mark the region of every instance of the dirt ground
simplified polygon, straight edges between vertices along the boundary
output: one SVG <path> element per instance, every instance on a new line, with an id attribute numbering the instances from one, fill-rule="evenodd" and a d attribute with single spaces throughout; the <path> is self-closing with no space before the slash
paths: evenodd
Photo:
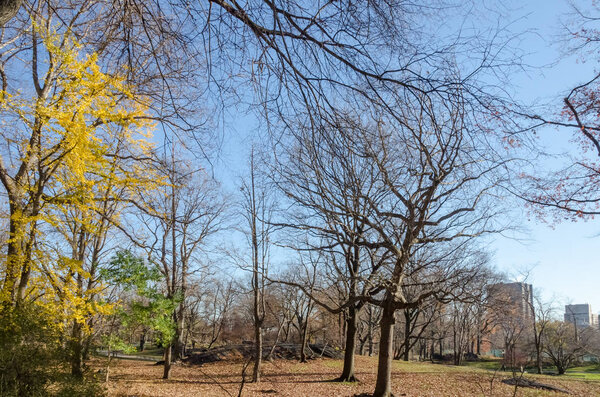
<path id="1" fill-rule="evenodd" d="M 172 370 L 172 380 L 162 380 L 162 367 L 148 362 L 124 360 L 115 360 L 111 369 L 111 379 L 107 387 L 110 396 L 238 396 L 242 375 L 243 362 L 219 362 L 201 365 L 175 365 Z M 377 358 L 357 356 L 356 360 L 358 383 L 338 383 L 330 381 L 341 373 L 342 360 L 317 359 L 304 363 L 286 360 L 277 360 L 272 363 L 266 362 L 263 368 L 262 381 L 258 384 L 244 383 L 242 396 L 351 396 L 374 391 Z M 513 396 L 514 387 L 499 382 L 510 375 L 479 369 L 427 363 L 395 362 L 393 373 L 393 392 L 397 396 Z M 565 389 L 575 396 L 600 396 L 600 382 L 578 380 L 548 376 L 526 375 L 538 381 Z M 518 396 L 566 396 L 561 393 L 555 393 L 533 389 L 519 389 Z M 104 363 L 100 358 L 91 363 L 93 368 L 98 368 Z M 251 364 L 247 369 L 247 379 L 251 376 Z"/>

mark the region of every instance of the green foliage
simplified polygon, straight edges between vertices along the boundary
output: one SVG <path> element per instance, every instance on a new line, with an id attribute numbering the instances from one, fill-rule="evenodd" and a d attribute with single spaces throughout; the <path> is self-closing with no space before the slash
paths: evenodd
<path id="1" fill-rule="evenodd" d="M 101 269 L 101 275 L 103 279 L 112 284 L 120 286 L 126 290 L 135 290 L 141 296 L 145 296 L 152 293 L 152 289 L 151 284 L 159 281 L 161 277 L 160 273 L 155 266 L 147 266 L 143 258 L 135 256 L 133 253 L 127 250 L 119 250 L 111 260 L 108 268 Z"/>
<path id="2" fill-rule="evenodd" d="M 71 376 L 64 364 L 67 357 L 61 341 L 60 329 L 50 321 L 51 315 L 43 312 L 43 307 L 25 303 L 14 309 L 5 309 L 0 317 L 0 396 L 44 396 L 48 395 L 71 396 L 93 396 L 102 395 L 103 391 L 93 377 L 86 373 L 83 379 L 76 379 Z"/>
<path id="3" fill-rule="evenodd" d="M 4 311 L 0 320 L 0 395 L 5 396 L 27 395 L 34 396 L 46 394 L 48 386 L 53 380 L 51 368 L 59 363 L 53 355 L 58 335 L 53 333 L 53 328 L 46 323 L 47 316 L 37 315 L 29 308 L 22 307 L 18 309 Z"/>
<path id="4" fill-rule="evenodd" d="M 137 350 L 132 346 L 126 342 L 116 335 L 111 334 L 103 337 L 102 340 L 102 344 L 107 347 L 111 351 L 121 351 L 127 354 L 133 353 Z"/>
<path id="5" fill-rule="evenodd" d="M 139 324 L 147 325 L 157 332 L 157 342 L 162 345 L 169 345 L 175 336 L 175 325 L 172 314 L 181 300 L 178 296 L 170 297 L 163 294 L 157 284 L 161 279 L 161 274 L 153 263 L 146 264 L 142 257 L 137 257 L 129 251 L 122 250 L 117 253 L 110 262 L 110 267 L 104 270 L 102 275 L 108 282 L 121 287 L 126 290 L 135 292 L 138 297 L 127 306 L 122 306 L 119 311 L 122 324 L 126 327 L 134 327 Z"/>

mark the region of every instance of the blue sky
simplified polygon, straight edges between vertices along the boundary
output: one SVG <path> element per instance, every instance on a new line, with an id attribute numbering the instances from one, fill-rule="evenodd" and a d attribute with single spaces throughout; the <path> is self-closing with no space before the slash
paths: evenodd
<path id="1" fill-rule="evenodd" d="M 600 221 L 572 222 L 550 225 L 534 219 L 529 220 L 526 212 L 522 212 L 522 226 L 530 231 L 519 236 L 525 240 L 520 242 L 498 236 L 491 245 L 494 252 L 494 260 L 498 267 L 511 273 L 516 276 L 520 269 L 533 267 L 528 280 L 549 300 L 554 297 L 561 315 L 564 303 L 590 303 L 595 312 L 600 311 L 600 295 L 598 291 L 600 280 L 600 261 L 596 254 L 600 240 Z M 574 56 L 564 57 L 564 45 L 556 42 L 561 33 L 561 22 L 568 18 L 569 4 L 566 0 L 534 1 L 528 0 L 519 12 L 526 16 L 517 23 L 517 27 L 535 29 L 537 35 L 531 36 L 523 43 L 531 54 L 528 57 L 529 62 L 537 66 L 552 65 L 520 76 L 515 76 L 515 82 L 520 88 L 518 96 L 524 100 L 533 100 L 538 98 L 542 101 L 568 91 L 572 87 L 593 77 L 593 72 L 597 67 L 597 61 L 593 60 L 583 63 Z M 567 140 L 571 132 L 559 129 L 550 128 L 540 131 L 540 140 L 549 148 L 557 151 L 574 149 Z M 577 2 L 584 5 L 590 2 Z"/>
<path id="2" fill-rule="evenodd" d="M 595 254 L 600 240 L 600 221 L 572 222 L 551 225 L 530 217 L 523 208 L 516 208 L 513 215 L 517 220 L 518 226 L 524 228 L 525 232 L 509 237 L 497 236 L 490 240 L 489 247 L 493 254 L 493 262 L 498 269 L 517 279 L 523 269 L 531 270 L 527 282 L 533 284 L 546 300 L 553 300 L 558 308 L 557 315 L 562 316 L 563 304 L 568 303 L 590 303 L 595 311 L 600 311 L 600 295 L 598 289 L 600 282 L 600 261 Z M 565 0 L 527 0 L 525 4 L 514 2 L 514 6 L 507 18 L 515 21 L 510 28 L 516 32 L 530 30 L 519 46 L 528 54 L 524 61 L 533 66 L 527 72 L 512 76 L 517 98 L 527 102 L 537 100 L 544 102 L 567 91 L 575 85 L 590 78 L 596 66 L 595 62 L 580 63 L 575 56 L 564 57 L 564 44 L 556 43 L 562 32 L 560 23 L 568 17 L 569 3 Z M 240 115 L 233 111 L 225 115 L 224 138 L 222 154 L 215 164 L 215 174 L 232 194 L 240 175 L 244 174 L 248 150 L 257 124 L 252 115 Z M 573 149 L 569 142 L 570 132 L 549 128 L 539 131 L 540 140 L 549 150 L 560 151 Z"/>

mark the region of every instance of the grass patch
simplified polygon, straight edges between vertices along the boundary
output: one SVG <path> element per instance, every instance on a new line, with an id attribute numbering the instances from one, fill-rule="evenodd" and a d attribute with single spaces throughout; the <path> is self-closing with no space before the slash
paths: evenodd
<path id="1" fill-rule="evenodd" d="M 323 363 L 322 364 L 327 367 L 337 369 L 343 369 L 343 360 L 325 360 L 321 362 Z"/>
<path id="2" fill-rule="evenodd" d="M 600 382 L 600 373 L 578 372 L 567 371 L 566 374 L 562 375 L 562 377 L 591 381 L 596 381 Z"/>
<path id="3" fill-rule="evenodd" d="M 152 357 L 162 357 L 163 355 L 163 349 L 161 348 L 153 348 L 149 349 L 146 349 L 142 352 L 137 351 L 131 354 L 134 355 Z"/>
<path id="4" fill-rule="evenodd" d="M 299 374 L 308 372 L 313 370 L 309 362 L 305 363 L 298 362 L 294 362 L 294 363 L 290 365 L 289 370 L 292 373 Z"/>
<path id="5" fill-rule="evenodd" d="M 468 361 L 464 362 L 464 366 L 471 368 L 485 369 L 486 370 L 494 371 L 501 368 L 501 364 L 500 360 L 483 360 L 481 361 Z"/>
<path id="6" fill-rule="evenodd" d="M 600 373 L 600 364 L 594 363 L 595 364 L 590 364 L 582 366 L 578 366 L 570 368 L 568 371 L 581 372 L 585 372 Z"/>
<path id="7" fill-rule="evenodd" d="M 393 364 L 393 368 L 401 372 L 412 373 L 452 373 L 468 371 L 476 371 L 479 369 L 462 366 L 456 366 L 451 364 L 443 363 L 420 362 L 414 361 L 402 361 L 394 360 Z"/>

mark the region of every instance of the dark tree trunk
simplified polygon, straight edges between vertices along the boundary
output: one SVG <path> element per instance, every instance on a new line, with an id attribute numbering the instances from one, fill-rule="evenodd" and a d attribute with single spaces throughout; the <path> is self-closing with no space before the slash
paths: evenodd
<path id="1" fill-rule="evenodd" d="M 387 397 L 391 396 L 391 370 L 393 354 L 393 333 L 395 320 L 394 317 L 394 308 L 392 302 L 386 302 L 383 311 L 381 320 L 379 350 L 378 367 L 376 383 L 375 389 L 373 397 Z"/>
<path id="2" fill-rule="evenodd" d="M 145 348 L 146 338 L 146 332 L 147 331 L 143 330 L 140 336 L 139 347 L 139 351 L 142 352 L 143 352 Z"/>
<path id="3" fill-rule="evenodd" d="M 404 337 L 403 346 L 403 361 L 409 361 L 410 346 L 411 330 L 411 314 L 410 309 L 404 309 L 405 323 Z"/>
<path id="4" fill-rule="evenodd" d="M 170 344 L 164 347 L 164 354 L 163 356 L 164 362 L 163 379 L 169 379 L 171 374 L 171 367 L 172 349 L 172 345 Z"/>
<path id="5" fill-rule="evenodd" d="M 80 378 L 83 376 L 82 365 L 82 355 L 83 349 L 82 338 L 81 325 L 75 321 L 74 321 L 72 326 L 71 339 L 69 343 L 71 347 L 70 349 L 71 357 L 71 374 L 76 377 Z"/>
<path id="6" fill-rule="evenodd" d="M 174 317 L 176 330 L 174 343 L 173 344 L 173 348 L 174 352 L 173 357 L 174 361 L 184 360 L 185 356 L 185 345 L 183 341 L 183 334 L 185 325 L 184 314 L 184 304 L 182 301 Z M 182 287 L 181 291 L 182 297 L 185 292 Z"/>
<path id="7" fill-rule="evenodd" d="M 254 328 L 255 334 L 255 355 L 252 380 L 254 383 L 260 382 L 260 370 L 262 362 L 262 351 L 263 347 L 262 332 L 261 328 L 262 327 L 258 326 Z"/>
<path id="8" fill-rule="evenodd" d="M 367 329 L 368 335 L 368 355 L 371 357 L 373 354 L 374 341 L 373 340 L 373 326 L 372 311 L 372 307 L 370 307 L 369 309 L 368 316 L 369 314 L 368 321 L 368 331 Z"/>
<path id="9" fill-rule="evenodd" d="M 342 374 L 338 379 L 339 381 L 346 382 L 353 382 L 357 381 L 354 373 L 355 369 L 355 357 L 356 344 L 357 322 L 357 312 L 354 306 L 349 307 L 349 314 L 346 323 L 346 338 L 343 369 Z"/>
<path id="10" fill-rule="evenodd" d="M 17 210 L 12 203 L 15 199 L 9 195 L 9 199 L 11 200 L 9 223 L 9 232 L 7 244 L 7 250 L 5 276 L 2 288 L 3 289 L 2 294 L 12 306 L 15 301 L 17 276 L 22 264 L 22 259 L 21 240 L 17 237 L 23 232 L 19 222 Z"/>
<path id="11" fill-rule="evenodd" d="M 308 314 L 307 317 L 305 321 L 302 333 L 302 338 L 300 356 L 300 362 L 304 363 L 307 362 L 306 351 L 307 343 L 308 325 L 309 321 L 308 318 Z"/>

